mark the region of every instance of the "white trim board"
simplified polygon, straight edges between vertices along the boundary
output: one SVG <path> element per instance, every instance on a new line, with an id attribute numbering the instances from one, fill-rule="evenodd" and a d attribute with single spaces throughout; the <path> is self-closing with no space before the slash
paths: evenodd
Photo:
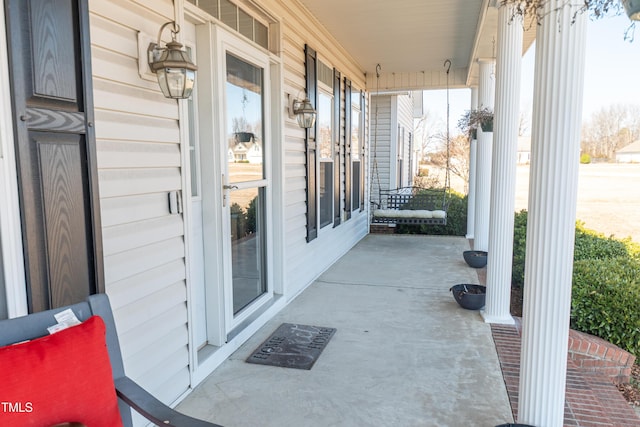
<path id="1" fill-rule="evenodd" d="M 4 7 L 0 11 L 0 46 L 4 46 L 0 51 L 0 189 L 3 199 L 0 205 L 0 249 L 2 253 L 2 264 L 0 268 L 0 273 L 3 273 L 6 285 L 6 299 L 7 313 L 10 318 L 26 315 L 28 311 L 27 304 L 26 287 L 18 193 L 16 162 L 14 147 L 12 109 L 10 103 L 10 92 L 8 62 L 7 46 Z"/>

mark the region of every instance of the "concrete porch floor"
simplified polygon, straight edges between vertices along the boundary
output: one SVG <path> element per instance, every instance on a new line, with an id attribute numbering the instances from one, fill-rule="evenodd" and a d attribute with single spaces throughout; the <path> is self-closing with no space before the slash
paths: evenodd
<path id="1" fill-rule="evenodd" d="M 514 421 L 489 324 L 483 322 L 478 312 L 464 310 L 457 305 L 448 289 L 456 283 L 478 283 L 476 271 L 465 264 L 461 253 L 469 247 L 465 238 L 429 236 L 369 235 L 344 256 L 237 351 L 187 397 L 177 408 L 184 413 L 231 427 L 252 426 L 493 426 Z M 245 358 L 283 322 L 296 323 L 337 328 L 337 332 L 310 371 L 258 365 L 245 363 Z"/>

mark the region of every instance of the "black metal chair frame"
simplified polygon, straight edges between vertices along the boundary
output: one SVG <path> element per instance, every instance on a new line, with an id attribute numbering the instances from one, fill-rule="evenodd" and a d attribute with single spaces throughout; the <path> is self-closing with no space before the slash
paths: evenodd
<path id="1" fill-rule="evenodd" d="M 80 321 L 84 321 L 93 315 L 101 316 L 106 326 L 106 339 L 118 401 L 120 412 L 124 427 L 132 427 L 132 420 L 130 408 L 134 409 L 148 420 L 160 426 L 177 427 L 220 427 L 219 425 L 199 420 L 182 414 L 172 409 L 157 399 L 130 378 L 125 375 L 118 337 L 110 304 L 108 298 L 105 294 L 90 295 L 85 302 L 29 315 L 17 318 L 0 321 L 0 346 L 4 346 L 41 337 L 48 334 L 47 327 L 56 324 L 55 314 L 68 308 L 72 309 Z"/>

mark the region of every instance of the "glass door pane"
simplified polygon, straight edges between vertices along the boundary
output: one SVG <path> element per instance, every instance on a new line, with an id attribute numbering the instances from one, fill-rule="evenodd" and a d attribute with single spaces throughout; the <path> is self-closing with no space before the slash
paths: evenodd
<path id="1" fill-rule="evenodd" d="M 264 92 L 263 88 L 264 70 L 227 52 L 226 59 L 227 70 L 226 77 L 226 122 L 227 155 L 225 160 L 228 179 L 225 184 L 227 196 L 230 249 L 228 256 L 231 265 L 232 299 L 231 304 L 234 317 L 268 291 L 266 276 L 266 253 L 265 198 L 267 182 L 265 178 L 264 143 Z"/>
<path id="2" fill-rule="evenodd" d="M 226 85 L 227 105 L 227 131 L 228 149 L 227 156 L 228 160 L 229 180 L 232 183 L 260 180 L 265 177 L 264 168 L 263 131 L 263 70 L 252 65 L 230 54 L 227 54 L 227 81 Z"/>
<path id="3" fill-rule="evenodd" d="M 234 316 L 253 301 L 267 291 L 264 270 L 264 227 L 263 223 L 264 215 L 263 188 L 251 188 L 251 189 L 232 191 L 230 199 L 230 212 L 232 259 L 233 305 Z"/>

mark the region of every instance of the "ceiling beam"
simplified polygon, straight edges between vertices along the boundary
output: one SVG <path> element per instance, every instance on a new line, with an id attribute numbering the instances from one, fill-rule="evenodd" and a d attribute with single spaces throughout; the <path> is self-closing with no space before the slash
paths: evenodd
<path id="1" fill-rule="evenodd" d="M 381 73 L 378 80 L 374 73 L 367 73 L 366 78 L 366 87 L 369 92 L 374 94 L 378 91 L 395 91 L 418 90 L 424 90 L 447 89 L 447 73 L 443 66 L 443 70 L 431 70 L 420 72 Z M 466 87 L 466 79 L 468 72 L 468 68 L 451 68 L 449 76 L 449 88 L 462 88 Z"/>

